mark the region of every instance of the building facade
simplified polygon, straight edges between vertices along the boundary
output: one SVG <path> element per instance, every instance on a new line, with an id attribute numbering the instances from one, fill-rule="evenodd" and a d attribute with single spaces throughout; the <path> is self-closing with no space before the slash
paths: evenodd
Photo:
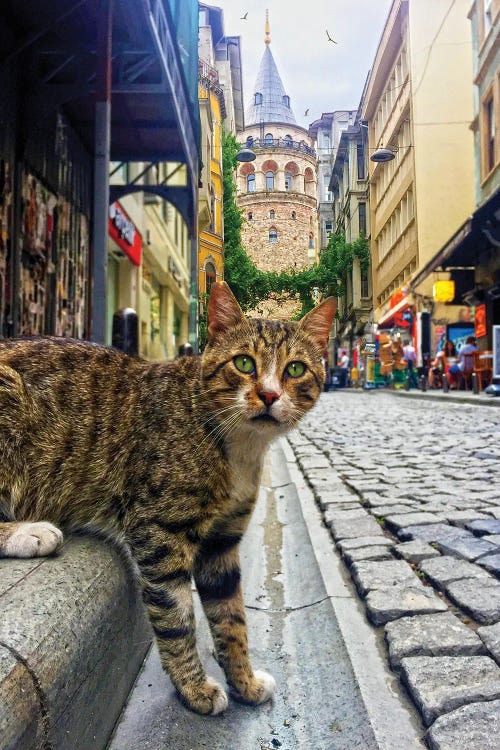
<path id="1" fill-rule="evenodd" d="M 309 126 L 309 135 L 313 140 L 318 159 L 318 211 L 320 251 L 327 247 L 329 234 L 334 231 L 333 204 L 333 196 L 330 187 L 330 181 L 341 134 L 353 123 L 356 116 L 356 110 L 341 110 L 333 112 L 323 113 L 321 117 Z"/>
<path id="2" fill-rule="evenodd" d="M 459 320 L 460 308 L 434 305 L 431 296 L 410 294 L 410 282 L 473 209 L 473 137 L 469 126 L 472 119 L 473 98 L 464 87 L 464 81 L 470 80 L 472 46 L 467 18 L 468 0 L 458 0 L 452 6 L 444 0 L 431 3 L 414 0 L 393 0 L 363 96 L 361 115 L 368 125 L 370 155 L 383 147 L 393 152 L 395 158 L 386 162 L 370 162 L 370 211 L 374 315 L 379 327 L 389 329 L 400 328 L 414 334 L 416 315 L 423 311 L 437 319 Z"/>
<path id="3" fill-rule="evenodd" d="M 334 231 L 344 236 L 347 243 L 352 243 L 361 238 L 370 239 L 370 225 L 368 167 L 368 142 L 367 127 L 360 121 L 359 112 L 354 124 L 342 131 L 333 166 L 329 187 L 332 196 Z M 349 352 L 351 363 L 358 365 L 361 348 L 361 341 L 372 321 L 371 268 L 355 256 L 352 266 L 345 279 L 342 279 L 344 292 L 338 301 L 338 314 L 333 327 L 335 350 L 343 349 Z"/>
<path id="4" fill-rule="evenodd" d="M 301 268 L 316 261 L 318 254 L 317 186 L 317 157 L 307 130 L 297 125 L 289 97 L 284 88 L 270 48 L 269 24 L 266 20 L 265 48 L 251 100 L 245 114 L 245 129 L 241 137 L 245 146 L 254 150 L 257 159 L 239 166 L 237 173 L 237 202 L 243 213 L 242 242 L 248 254 L 260 269 L 267 271 L 277 271 Z M 264 312 L 287 317 L 290 313 L 289 307 L 269 309 Z"/>

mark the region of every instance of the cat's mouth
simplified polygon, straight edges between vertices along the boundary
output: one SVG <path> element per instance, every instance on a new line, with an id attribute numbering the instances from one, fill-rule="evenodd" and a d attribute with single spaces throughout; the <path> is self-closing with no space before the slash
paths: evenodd
<path id="1" fill-rule="evenodd" d="M 279 420 L 278 420 L 268 413 L 263 413 L 251 418 L 253 422 L 260 422 L 279 425 L 280 424 Z"/>

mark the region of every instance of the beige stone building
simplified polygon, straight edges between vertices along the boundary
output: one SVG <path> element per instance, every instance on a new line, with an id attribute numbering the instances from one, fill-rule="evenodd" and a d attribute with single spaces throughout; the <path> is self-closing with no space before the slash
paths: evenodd
<path id="1" fill-rule="evenodd" d="M 437 319 L 453 316 L 458 320 L 459 310 L 444 307 L 409 292 L 411 280 L 470 214 L 474 206 L 473 191 L 474 184 L 473 135 L 469 127 L 473 117 L 473 100 L 471 88 L 472 46 L 467 14 L 470 4 L 467 0 L 458 0 L 451 5 L 447 0 L 393 0 L 362 100 L 362 117 L 368 124 L 370 155 L 384 146 L 396 155 L 390 162 L 370 162 L 370 195 L 374 317 L 379 326 L 390 329 L 399 326 L 414 334 L 418 345 L 415 324 L 419 313 L 425 312 Z"/>
<path id="2" fill-rule="evenodd" d="M 255 151 L 256 160 L 240 165 L 237 174 L 237 202 L 243 212 L 242 243 L 249 255 L 260 269 L 280 271 L 294 268 L 299 269 L 317 260 L 318 252 L 317 183 L 317 160 L 308 131 L 297 124 L 270 48 L 269 24 L 266 20 L 265 48 L 252 97 L 245 116 L 245 129 L 242 136 L 245 145 Z M 280 315 L 280 310 L 272 310 L 273 314 Z M 288 307 L 283 314 L 289 315 Z"/>

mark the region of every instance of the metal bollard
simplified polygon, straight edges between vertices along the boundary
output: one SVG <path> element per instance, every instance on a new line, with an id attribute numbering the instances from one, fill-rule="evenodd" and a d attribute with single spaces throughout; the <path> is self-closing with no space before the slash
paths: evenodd
<path id="1" fill-rule="evenodd" d="M 130 355 L 138 355 L 138 317 L 135 311 L 131 308 L 123 308 L 113 314 L 112 337 L 112 346 Z"/>
<path id="2" fill-rule="evenodd" d="M 190 343 L 186 343 L 181 345 L 180 344 L 178 351 L 178 357 L 187 356 L 193 356 L 194 353 L 192 345 Z"/>
<path id="3" fill-rule="evenodd" d="M 448 393 L 449 391 L 449 383 L 447 378 L 444 374 L 443 377 L 443 383 L 442 388 L 444 393 Z"/>
<path id="4" fill-rule="evenodd" d="M 471 377 L 472 383 L 472 389 L 474 394 L 479 394 L 479 380 L 478 376 L 476 372 L 473 372 Z"/>
<path id="5" fill-rule="evenodd" d="M 427 378 L 424 376 L 426 375 L 421 375 L 420 378 L 420 388 L 422 392 L 426 392 L 427 388 Z"/>

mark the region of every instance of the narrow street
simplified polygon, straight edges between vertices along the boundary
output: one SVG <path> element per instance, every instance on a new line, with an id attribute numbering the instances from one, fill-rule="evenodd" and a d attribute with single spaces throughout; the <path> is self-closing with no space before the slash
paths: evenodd
<path id="1" fill-rule="evenodd" d="M 258 507 L 241 551 L 251 649 L 255 666 L 271 670 L 279 685 L 273 702 L 254 709 L 231 702 L 224 716 L 208 719 L 193 715 L 180 706 L 153 650 L 146 661 L 108 750 L 158 750 L 167 746 L 182 750 L 194 750 L 205 747 L 215 750 L 267 750 L 271 748 L 329 750 L 422 747 L 427 727 L 436 717 L 464 704 L 470 711 L 497 710 L 500 685 L 493 640 L 490 653 L 475 632 L 475 623 L 433 594 L 437 604 L 424 609 L 438 619 L 455 615 L 470 624 L 470 643 L 452 645 L 436 630 L 433 665 L 438 666 L 440 653 L 454 654 L 457 667 L 462 660 L 472 676 L 463 677 L 459 699 L 444 680 L 444 696 L 428 698 L 427 685 L 414 680 L 408 664 L 408 694 L 390 665 L 383 627 L 374 627 L 334 543 L 335 521 L 345 516 L 352 532 L 343 535 L 374 546 L 364 529 L 366 510 L 356 510 L 356 501 L 372 502 L 372 522 L 381 544 L 396 544 L 395 528 L 381 530 L 386 516 L 420 512 L 423 524 L 454 522 L 459 534 L 471 534 L 462 527 L 468 517 L 496 521 L 500 507 L 497 477 L 500 454 L 498 408 L 403 398 L 382 392 L 366 393 L 345 390 L 323 395 L 319 405 L 294 434 L 271 449 Z M 200 652 L 210 674 L 223 679 L 210 653 L 210 640 L 199 605 Z M 432 748 L 457 748 L 457 738 L 440 733 L 439 717 L 426 738 Z M 475 582 L 477 588 L 490 580 L 490 601 L 496 606 L 499 585 L 490 573 L 480 572 L 485 578 Z M 472 748 L 490 747 L 475 732 L 474 715 L 468 729 Z M 388 548 L 364 546 L 360 560 L 379 559 L 368 551 Z M 485 675 L 476 676 L 474 659 L 486 667 L 488 685 L 485 691 Z M 331 503 L 323 502 L 323 519 L 313 497 L 326 499 L 329 491 Z M 399 614 L 417 614 L 410 620 L 418 625 L 422 613 L 403 610 Z M 494 612 L 491 619 L 478 617 L 478 625 L 499 620 Z M 387 506 L 382 519 L 377 509 L 384 501 Z M 393 564 L 408 565 L 387 553 Z M 460 721 L 454 721 L 457 733 L 463 731 Z M 425 644 L 416 652 L 426 655 Z M 499 540 L 490 533 L 491 545 Z M 454 566 L 470 564 L 456 560 Z M 323 522 L 331 526 L 331 537 Z"/>

